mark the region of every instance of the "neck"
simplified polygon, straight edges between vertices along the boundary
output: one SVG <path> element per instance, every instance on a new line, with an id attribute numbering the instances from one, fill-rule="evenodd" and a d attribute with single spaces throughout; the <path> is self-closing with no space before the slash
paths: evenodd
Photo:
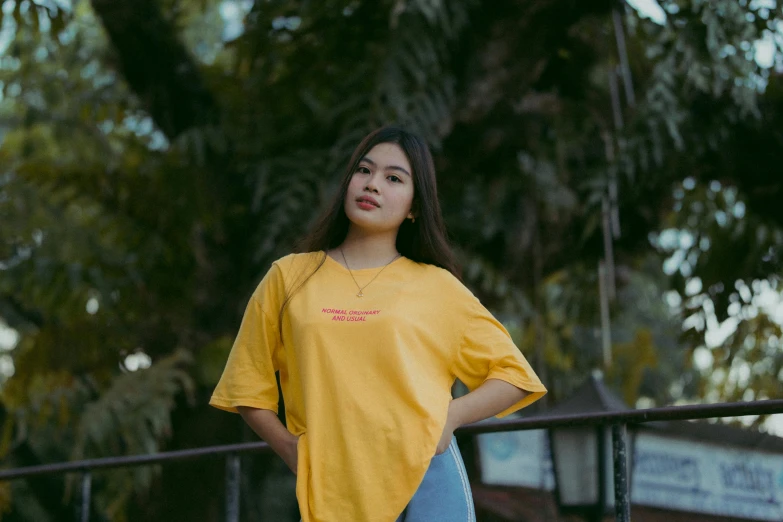
<path id="1" fill-rule="evenodd" d="M 339 253 L 341 249 L 352 269 L 358 269 L 378 267 L 382 267 L 392 260 L 398 253 L 396 246 L 397 229 L 386 233 L 374 233 L 370 234 L 363 232 L 352 226 L 349 231 L 345 240 L 335 251 L 337 259 L 342 262 L 342 258 Z"/>

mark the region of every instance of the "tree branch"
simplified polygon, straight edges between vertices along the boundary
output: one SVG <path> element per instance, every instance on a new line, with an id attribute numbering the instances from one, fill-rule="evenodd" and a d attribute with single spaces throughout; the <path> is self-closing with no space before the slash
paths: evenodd
<path id="1" fill-rule="evenodd" d="M 183 45 L 177 38 L 175 28 L 163 16 L 156 0 L 92 0 L 92 5 L 108 34 L 119 61 L 119 68 L 131 88 L 140 98 L 159 128 L 172 140 L 191 127 L 216 123 L 219 116 L 217 104 L 205 85 L 196 64 Z"/>

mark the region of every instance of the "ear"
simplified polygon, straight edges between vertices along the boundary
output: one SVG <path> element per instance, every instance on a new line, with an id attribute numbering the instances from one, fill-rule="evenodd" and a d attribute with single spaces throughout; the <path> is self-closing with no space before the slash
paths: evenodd
<path id="1" fill-rule="evenodd" d="M 415 197 L 413 200 L 407 216 L 408 219 L 414 219 L 417 217 L 418 213 L 418 203 Z"/>

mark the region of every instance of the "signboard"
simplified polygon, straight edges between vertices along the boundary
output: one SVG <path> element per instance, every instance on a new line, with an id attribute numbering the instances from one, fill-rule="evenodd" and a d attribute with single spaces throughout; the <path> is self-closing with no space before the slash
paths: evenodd
<path id="1" fill-rule="evenodd" d="M 778 522 L 783 520 L 783 455 L 774 454 L 684 440 L 641 432 L 637 437 L 631 490 L 632 504 L 658 507 L 682 511 Z"/>
<path id="2" fill-rule="evenodd" d="M 529 431 L 508 432 L 478 435 L 477 439 L 480 458 L 481 477 L 483 484 L 519 486 L 548 491 L 554 490 L 554 476 L 550 457 L 547 430 L 527 430 Z"/>
<path id="3" fill-rule="evenodd" d="M 633 505 L 648 506 L 689 513 L 699 513 L 730 517 L 779 522 L 783 520 L 783 455 L 697 442 L 642 431 L 636 436 L 631 495 Z M 477 437 L 482 483 L 493 485 L 519 486 L 546 491 L 554 490 L 554 478 L 546 429 L 481 435 Z"/>

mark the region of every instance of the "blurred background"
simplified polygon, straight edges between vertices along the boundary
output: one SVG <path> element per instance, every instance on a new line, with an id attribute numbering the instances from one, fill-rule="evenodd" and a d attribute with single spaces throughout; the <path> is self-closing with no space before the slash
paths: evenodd
<path id="1" fill-rule="evenodd" d="M 462 261 L 465 282 L 505 324 L 551 391 L 541 408 L 561 402 L 598 369 L 606 386 L 630 407 L 779 398 L 783 389 L 781 270 L 783 250 L 783 4 L 774 0 L 451 0 L 0 0 L 0 456 L 3 468 L 257 440 L 237 417 L 208 408 L 207 400 L 222 370 L 248 297 L 273 260 L 287 253 L 331 195 L 352 150 L 364 134 L 383 123 L 398 122 L 425 137 L 433 149 L 448 232 Z M 223 520 L 224 461 L 217 458 L 103 472 L 93 478 L 92 520 Z M 79 502 L 78 477 L 49 476 L 0 484 L 0 510 L 4 521 L 76 520 Z M 273 455 L 242 457 L 242 520 L 298 521 L 290 471 Z M 783 435 L 783 419 L 725 419 L 748 430 Z"/>

